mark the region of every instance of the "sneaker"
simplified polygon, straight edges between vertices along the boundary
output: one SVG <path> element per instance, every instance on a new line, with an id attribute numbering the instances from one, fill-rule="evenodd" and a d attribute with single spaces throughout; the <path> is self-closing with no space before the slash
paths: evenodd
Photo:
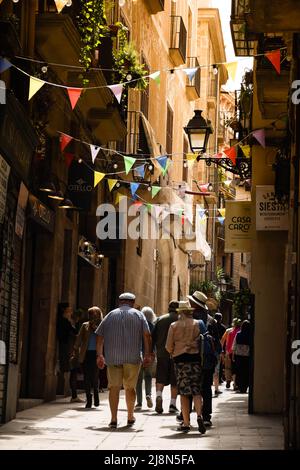
<path id="1" fill-rule="evenodd" d="M 146 396 L 147 407 L 150 408 L 154 407 L 153 406 L 153 402 L 151 397 L 150 396 Z"/>
<path id="2" fill-rule="evenodd" d="M 81 403 L 84 401 L 82 400 L 78 397 L 74 397 L 76 398 L 71 398 L 70 401 L 70 403 Z"/>
<path id="3" fill-rule="evenodd" d="M 207 427 L 212 427 L 212 423 L 211 420 L 204 420 L 204 426 Z"/>
<path id="4" fill-rule="evenodd" d="M 139 403 L 135 405 L 135 410 L 137 411 L 142 409 L 142 404 L 139 404 Z"/>
<path id="5" fill-rule="evenodd" d="M 201 434 L 205 434 L 206 433 L 206 429 L 205 425 L 201 416 L 198 416 L 197 419 L 198 429 Z"/>
<path id="6" fill-rule="evenodd" d="M 163 397 L 159 396 L 157 397 L 156 398 L 156 404 L 155 411 L 159 414 L 163 413 L 162 402 L 162 398 Z"/>
<path id="7" fill-rule="evenodd" d="M 169 413 L 179 413 L 179 411 L 176 407 L 176 406 L 171 404 L 169 407 Z"/>

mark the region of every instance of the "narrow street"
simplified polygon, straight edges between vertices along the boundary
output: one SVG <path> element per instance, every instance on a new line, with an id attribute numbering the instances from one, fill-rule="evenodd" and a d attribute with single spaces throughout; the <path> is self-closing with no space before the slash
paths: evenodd
<path id="1" fill-rule="evenodd" d="M 201 436 L 196 427 L 196 418 L 193 412 L 191 416 L 192 431 L 187 435 L 176 431 L 177 426 L 174 415 L 169 414 L 157 415 L 154 410 L 147 410 L 145 405 L 143 410 L 136 413 L 136 426 L 130 429 L 126 427 L 126 409 L 123 392 L 120 404 L 119 421 L 119 428 L 111 431 L 107 426 L 110 420 L 108 401 L 108 393 L 100 393 L 100 409 L 85 410 L 84 404 L 70 403 L 68 398 L 61 398 L 54 402 L 44 404 L 18 413 L 16 419 L 6 424 L 0 428 L 0 449 L 13 450 L 137 450 L 255 450 L 269 449 L 274 450 L 283 449 L 283 430 L 281 419 L 276 416 L 252 416 L 247 414 L 247 395 L 236 393 L 223 387 L 223 394 L 213 399 L 213 426 L 205 435 Z M 165 410 L 169 405 L 168 390 L 164 391 L 164 400 Z M 155 392 L 153 387 L 153 397 Z"/>

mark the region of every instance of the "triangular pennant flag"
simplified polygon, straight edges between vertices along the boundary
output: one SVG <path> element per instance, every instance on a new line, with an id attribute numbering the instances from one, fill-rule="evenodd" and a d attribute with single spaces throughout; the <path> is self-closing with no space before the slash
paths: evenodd
<path id="1" fill-rule="evenodd" d="M 45 83 L 45 82 L 39 79 L 34 77 L 30 77 L 29 92 L 28 100 L 30 100 Z"/>
<path id="2" fill-rule="evenodd" d="M 221 224 L 222 226 L 224 224 L 225 218 L 226 217 L 217 217 L 217 219 Z"/>
<path id="3" fill-rule="evenodd" d="M 221 216 L 225 218 L 226 209 L 225 208 L 222 208 L 218 209 L 218 210 L 221 215 Z"/>
<path id="4" fill-rule="evenodd" d="M 162 169 L 162 174 L 164 178 L 169 168 L 170 162 L 170 161 L 168 158 L 166 165 L 164 169 Z"/>
<path id="5" fill-rule="evenodd" d="M 96 187 L 101 180 L 105 177 L 105 174 L 97 171 L 95 171 L 94 174 L 94 187 Z"/>
<path id="6" fill-rule="evenodd" d="M 234 147 L 232 147 L 223 151 L 232 162 L 234 166 L 236 163 L 236 148 Z"/>
<path id="7" fill-rule="evenodd" d="M 118 181 L 117 179 L 107 179 L 108 184 L 109 188 L 110 193 Z"/>
<path id="8" fill-rule="evenodd" d="M 126 196 L 118 192 L 117 192 L 115 196 L 115 203 L 116 205 L 120 203 L 122 199 L 124 199 Z"/>
<path id="9" fill-rule="evenodd" d="M 194 164 L 197 157 L 197 155 L 192 153 L 188 153 L 187 155 L 186 153 L 186 158 L 189 168 L 191 168 Z"/>
<path id="10" fill-rule="evenodd" d="M 279 75 L 281 72 L 281 55 L 280 50 L 275 50 L 277 51 L 273 51 L 266 53 L 265 52 L 265 57 L 270 61 L 277 72 Z"/>
<path id="11" fill-rule="evenodd" d="M 117 84 L 115 85 L 109 85 L 108 88 L 110 88 L 118 102 L 119 102 L 120 104 L 122 95 L 123 89 L 123 85 L 121 84 Z"/>
<path id="12" fill-rule="evenodd" d="M 153 79 L 159 86 L 161 78 L 160 75 L 160 71 L 156 71 L 158 72 L 155 72 L 150 75 L 149 74 L 149 78 Z"/>
<path id="13" fill-rule="evenodd" d="M 70 136 L 66 134 L 61 134 L 60 141 L 60 145 L 62 153 L 63 152 L 65 148 L 73 138 L 73 137 Z"/>
<path id="14" fill-rule="evenodd" d="M 123 156 L 125 165 L 125 169 L 127 176 L 129 172 L 136 160 L 135 158 L 126 156 Z"/>
<path id="15" fill-rule="evenodd" d="M 133 170 L 138 173 L 138 175 L 142 178 L 144 178 L 145 174 L 145 165 L 142 165 L 137 167 Z"/>
<path id="16" fill-rule="evenodd" d="M 72 109 L 74 109 L 76 105 L 78 100 L 80 97 L 83 89 L 81 88 L 67 88 L 68 94 L 70 101 Z"/>
<path id="17" fill-rule="evenodd" d="M 140 185 L 139 183 L 132 183 L 134 182 L 130 183 L 130 187 L 132 196 L 134 197 L 136 192 L 138 189 Z"/>
<path id="18" fill-rule="evenodd" d="M 250 154 L 251 150 L 250 145 L 239 145 L 245 157 L 249 158 L 250 156 Z"/>
<path id="19" fill-rule="evenodd" d="M 199 210 L 199 214 L 201 220 L 206 214 L 206 210 L 201 208 Z"/>
<path id="20" fill-rule="evenodd" d="M 232 181 L 233 180 L 225 180 L 224 182 L 225 186 L 229 187 L 231 185 Z"/>
<path id="21" fill-rule="evenodd" d="M 165 170 L 168 162 L 168 157 L 166 156 L 160 156 L 162 157 L 157 157 L 156 159 L 159 164 L 162 168 L 164 170 Z"/>
<path id="22" fill-rule="evenodd" d="M 153 199 L 158 193 L 161 189 L 161 187 L 159 186 L 152 186 L 151 192 L 152 196 Z"/>
<path id="23" fill-rule="evenodd" d="M 224 64 L 227 70 L 229 77 L 233 80 L 231 81 L 235 81 L 237 70 L 238 64 L 237 60 L 236 62 L 232 62 Z"/>
<path id="24" fill-rule="evenodd" d="M 65 153 L 64 155 L 66 164 L 68 168 L 69 168 L 71 164 L 75 157 L 75 155 L 70 153 Z"/>
<path id="25" fill-rule="evenodd" d="M 100 150 L 100 148 L 101 147 L 90 144 L 91 155 L 92 157 L 92 162 L 94 163 L 97 156 Z"/>
<path id="26" fill-rule="evenodd" d="M 147 209 L 151 212 L 152 208 L 153 207 L 151 203 L 147 203 L 146 205 Z"/>
<path id="27" fill-rule="evenodd" d="M 12 65 L 8 60 L 4 58 L 0 58 L 0 73 L 2 73 L 12 66 Z"/>
<path id="28" fill-rule="evenodd" d="M 66 6 L 67 0 L 54 0 L 55 2 L 58 13 L 60 13 L 65 6 Z"/>
<path id="29" fill-rule="evenodd" d="M 198 69 L 198 67 L 194 67 L 196 68 L 188 68 L 182 69 L 186 74 L 190 81 L 193 79 Z"/>
<path id="30" fill-rule="evenodd" d="M 265 148 L 265 131 L 264 129 L 261 129 L 254 131 L 252 134 L 255 138 L 260 144 L 261 146 Z"/>

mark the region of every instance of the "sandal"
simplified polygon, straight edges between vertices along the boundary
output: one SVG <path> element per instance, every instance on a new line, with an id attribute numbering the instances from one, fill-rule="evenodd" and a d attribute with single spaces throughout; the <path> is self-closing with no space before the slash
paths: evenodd
<path id="1" fill-rule="evenodd" d="M 135 424 L 136 420 L 134 417 L 133 419 L 129 420 L 131 419 L 128 419 L 127 424 L 127 426 L 131 427 L 132 426 Z"/>
<path id="2" fill-rule="evenodd" d="M 111 421 L 109 424 L 109 428 L 114 429 L 118 428 L 117 427 L 117 421 Z"/>

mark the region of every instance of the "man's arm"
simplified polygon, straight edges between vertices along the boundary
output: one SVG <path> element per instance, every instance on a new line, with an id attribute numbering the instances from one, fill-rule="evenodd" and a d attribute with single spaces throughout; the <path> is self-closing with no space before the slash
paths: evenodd
<path id="1" fill-rule="evenodd" d="M 103 336 L 97 336 L 96 341 L 96 347 L 97 365 L 99 369 L 103 369 L 105 365 L 105 362 L 103 354 L 104 338 Z"/>

